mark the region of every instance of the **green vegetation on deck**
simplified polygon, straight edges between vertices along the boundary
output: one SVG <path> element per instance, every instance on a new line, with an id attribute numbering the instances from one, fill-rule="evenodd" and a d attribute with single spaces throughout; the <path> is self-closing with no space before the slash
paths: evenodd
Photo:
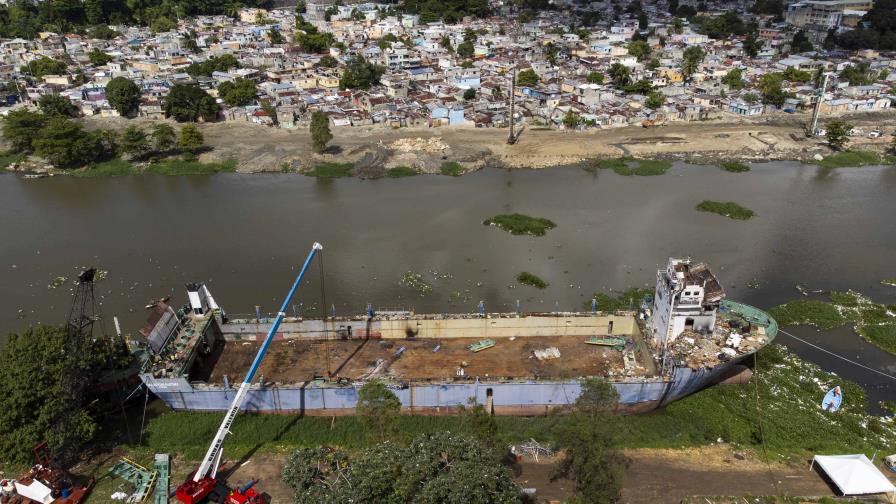
<path id="1" fill-rule="evenodd" d="M 746 172 L 750 171 L 750 167 L 744 163 L 732 161 L 719 163 L 720 168 L 725 171 L 737 173 Z"/>
<path id="2" fill-rule="evenodd" d="M 609 169 L 620 175 L 627 176 L 651 176 L 662 175 L 672 166 L 672 162 L 667 160 L 647 159 L 636 158 L 628 156 L 597 160 L 585 169 L 591 170 L 596 169 Z"/>
<path id="3" fill-rule="evenodd" d="M 865 413 L 868 399 L 859 385 L 822 371 L 818 366 L 800 359 L 780 346 L 771 345 L 758 353 L 758 372 L 750 384 L 710 387 L 653 413 L 628 416 L 622 426 L 620 444 L 625 447 L 679 448 L 711 445 L 721 439 L 742 448 L 751 448 L 764 457 L 760 441 L 764 441 L 770 459 L 790 458 L 803 459 L 813 454 L 823 454 L 886 451 L 896 443 L 895 427 Z M 296 447 L 335 446 L 358 450 L 376 442 L 364 428 L 362 419 L 357 417 L 307 417 L 240 413 L 227 440 L 227 457 L 235 460 L 257 448 L 260 452 L 287 451 Z M 220 423 L 220 413 L 171 412 L 149 420 L 144 439 L 150 451 L 176 453 L 192 460 L 201 458 Z M 535 417 L 496 417 L 498 442 L 505 445 L 533 438 L 544 443 L 556 442 L 556 417 L 550 415 Z M 408 415 L 400 417 L 397 442 L 406 442 L 423 433 L 446 431 L 469 434 L 473 427 L 460 416 L 434 416 Z M 843 388 L 845 401 L 841 410 L 835 414 L 822 411 L 820 405 L 824 392 L 836 384 Z"/>
<path id="4" fill-rule="evenodd" d="M 549 284 L 543 280 L 539 277 L 531 273 L 527 272 L 520 272 L 516 277 L 516 279 L 519 283 L 542 289 L 546 288 Z"/>
<path id="5" fill-rule="evenodd" d="M 872 165 L 880 165 L 893 164 L 896 160 L 893 156 L 879 153 L 874 151 L 863 151 L 847 150 L 848 151 L 837 152 L 825 157 L 821 161 L 813 160 L 809 162 L 825 168 L 834 168 L 857 167 Z"/>
<path id="6" fill-rule="evenodd" d="M 355 166 L 351 163 L 343 163 L 328 162 L 315 165 L 313 168 L 305 172 L 305 175 L 320 178 L 338 178 L 349 177 Z"/>
<path id="7" fill-rule="evenodd" d="M 512 214 L 501 214 L 485 220 L 482 224 L 487 225 L 495 226 L 512 234 L 517 235 L 526 235 L 543 236 L 548 230 L 557 226 L 553 221 L 545 218 L 535 217 L 517 213 Z"/>
<path id="8" fill-rule="evenodd" d="M 896 317 L 890 314 L 896 312 L 896 305 L 887 305 L 875 303 L 869 298 L 853 291 L 843 292 L 830 292 L 830 301 L 803 299 L 795 300 L 771 309 L 768 313 L 777 320 L 780 325 L 813 325 L 823 330 L 833 329 L 850 323 L 856 332 L 865 339 L 888 352 L 896 354 Z"/>
<path id="9" fill-rule="evenodd" d="M 697 211 L 715 213 L 736 220 L 747 220 L 751 218 L 756 214 L 753 211 L 734 202 L 721 202 L 708 200 L 704 200 L 696 206 Z"/>

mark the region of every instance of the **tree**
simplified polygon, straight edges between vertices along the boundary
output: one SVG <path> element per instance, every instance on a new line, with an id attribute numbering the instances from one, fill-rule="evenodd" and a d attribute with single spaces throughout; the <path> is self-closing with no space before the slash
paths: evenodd
<path id="1" fill-rule="evenodd" d="M 271 44 L 277 45 L 285 43 L 285 40 L 283 36 L 280 31 L 272 27 L 268 32 L 268 38 Z"/>
<path id="2" fill-rule="evenodd" d="M 334 137 L 330 131 L 329 120 L 324 112 L 316 111 L 311 116 L 310 130 L 312 141 L 313 150 L 318 153 L 324 152 L 327 144 Z"/>
<path id="3" fill-rule="evenodd" d="M 84 0 L 83 4 L 84 8 L 85 18 L 86 23 L 90 25 L 98 25 L 104 22 L 105 17 L 103 10 L 103 4 L 102 0 Z"/>
<path id="4" fill-rule="evenodd" d="M 23 65 L 20 68 L 21 72 L 31 74 L 35 79 L 40 79 L 46 75 L 60 75 L 66 73 L 66 65 L 62 62 L 53 59 L 48 57 L 42 57 Z"/>
<path id="5" fill-rule="evenodd" d="M 798 53 L 813 51 L 814 48 L 804 30 L 798 30 L 794 35 L 791 44 L 791 52 Z"/>
<path id="6" fill-rule="evenodd" d="M 638 61 L 643 61 L 648 58 L 651 52 L 651 48 L 649 44 L 645 41 L 641 40 L 637 40 L 630 43 L 628 49 L 629 54 L 635 56 Z"/>
<path id="7" fill-rule="evenodd" d="M 120 153 L 131 158 L 137 158 L 146 153 L 150 147 L 146 133 L 135 125 L 129 125 L 123 132 L 119 139 L 118 146 Z"/>
<path id="8" fill-rule="evenodd" d="M 699 65 L 703 60 L 705 56 L 705 53 L 701 47 L 697 46 L 690 46 L 683 52 L 682 71 L 686 78 L 690 80 L 691 76 L 695 73 Z"/>
<path id="9" fill-rule="evenodd" d="M 652 109 L 657 109 L 663 106 L 665 102 L 665 96 L 659 91 L 650 91 L 647 96 L 647 98 L 645 101 L 645 107 Z"/>
<path id="10" fill-rule="evenodd" d="M 409 446 L 402 446 L 389 442 L 380 443 L 351 456 L 342 450 L 318 447 L 297 450 L 288 459 L 283 471 L 283 481 L 293 490 L 295 503 L 345 502 L 384 503 L 411 502 L 425 504 L 461 502 L 465 504 L 521 504 L 523 499 L 520 489 L 513 483 L 509 471 L 502 466 L 498 450 L 479 440 L 442 431 L 434 434 L 424 434 L 412 440 Z"/>
<path id="11" fill-rule="evenodd" d="M 337 59 L 329 55 L 327 55 L 320 58 L 318 62 L 318 66 L 326 68 L 335 68 L 338 64 Z"/>
<path id="12" fill-rule="evenodd" d="M 475 50 L 473 43 L 468 41 L 466 41 L 457 45 L 456 51 L 457 55 L 463 58 L 472 58 L 474 54 Z"/>
<path id="13" fill-rule="evenodd" d="M 744 103 L 745 102 L 749 104 L 754 104 L 758 102 L 759 100 L 759 96 L 758 96 L 754 93 L 747 93 L 742 96 Z"/>
<path id="14" fill-rule="evenodd" d="M 33 151 L 33 142 L 42 128 L 46 125 L 48 117 L 43 114 L 30 111 L 24 108 L 20 108 L 10 112 L 3 120 L 3 134 L 4 138 L 10 145 L 11 149 L 15 152 L 29 152 Z"/>
<path id="15" fill-rule="evenodd" d="M 783 106 L 784 102 L 794 95 L 783 91 L 783 75 L 779 73 L 767 73 L 761 77 L 757 87 L 762 93 L 762 99 L 764 103 L 774 105 L 779 108 Z"/>
<path id="16" fill-rule="evenodd" d="M 170 89 L 168 94 L 163 101 L 163 107 L 166 117 L 172 117 L 179 122 L 194 122 L 199 119 L 207 120 L 214 119 L 220 111 L 220 107 L 211 96 L 198 87 L 190 85 L 175 85 Z"/>
<path id="17" fill-rule="evenodd" d="M 475 100 L 477 94 L 475 89 L 471 88 L 464 90 L 463 97 L 465 101 Z"/>
<path id="18" fill-rule="evenodd" d="M 580 502 L 601 504 L 617 502 L 621 491 L 624 460 L 615 447 L 614 432 L 619 421 L 612 413 L 618 401 L 618 394 L 612 385 L 601 379 L 590 378 L 581 381 L 582 391 L 569 414 L 562 419 L 558 432 L 558 444 L 564 451 L 564 458 L 555 466 L 554 477 L 563 476 L 574 478 L 577 496 Z"/>
<path id="19" fill-rule="evenodd" d="M 570 129 L 574 129 L 578 127 L 582 122 L 581 116 L 570 109 L 565 115 L 562 121 L 565 128 Z"/>
<path id="20" fill-rule="evenodd" d="M 88 57 L 91 63 L 96 66 L 102 66 L 108 63 L 114 59 L 110 56 L 96 48 L 94 48 L 88 53 Z"/>
<path id="21" fill-rule="evenodd" d="M 191 64 L 185 70 L 188 74 L 195 78 L 201 76 L 211 76 L 213 72 L 217 71 L 222 72 L 226 72 L 231 69 L 241 67 L 238 61 L 232 54 L 226 54 L 219 57 L 211 57 L 205 61 Z"/>
<path id="22" fill-rule="evenodd" d="M 385 68 L 367 61 L 362 55 L 356 54 L 350 58 L 342 75 L 339 82 L 340 89 L 368 89 L 378 82 L 383 73 L 385 73 Z"/>
<path id="23" fill-rule="evenodd" d="M 744 87 L 743 74 L 742 70 L 739 68 L 734 68 L 727 73 L 721 80 L 722 83 L 728 86 L 729 89 L 734 90 L 739 90 Z"/>
<path id="24" fill-rule="evenodd" d="M 615 89 L 621 90 L 631 83 L 631 72 L 628 67 L 619 63 L 613 63 L 608 72 Z"/>
<path id="25" fill-rule="evenodd" d="M 496 447 L 498 427 L 493 415 L 489 413 L 483 405 L 476 402 L 476 397 L 470 397 L 466 408 L 463 408 L 462 414 L 462 418 L 467 427 L 467 429 L 475 437 L 490 447 Z"/>
<path id="26" fill-rule="evenodd" d="M 853 129 L 853 125 L 841 119 L 833 119 L 826 124 L 826 138 L 828 146 L 835 151 L 841 151 L 848 145 L 849 141 L 848 134 Z"/>
<path id="27" fill-rule="evenodd" d="M 400 413 L 401 403 L 397 396 L 388 389 L 382 381 L 376 380 L 369 380 L 359 390 L 356 411 L 368 428 L 378 432 L 381 441 L 385 441 L 390 435 L 394 434 Z"/>
<path id="28" fill-rule="evenodd" d="M 176 141 L 176 133 L 173 127 L 165 123 L 158 123 L 153 126 L 151 137 L 155 150 L 162 152 L 167 152 L 174 148 Z"/>
<path id="29" fill-rule="evenodd" d="M 61 168 L 74 168 L 105 159 L 114 148 L 114 134 L 104 130 L 85 132 L 80 124 L 58 116 L 49 119 L 46 124 L 38 133 L 32 144 L 35 154 L 46 159 L 55 166 Z"/>
<path id="30" fill-rule="evenodd" d="M 653 91 L 653 87 L 651 83 L 652 82 L 645 78 L 625 86 L 623 90 L 626 94 L 630 94 L 647 95 Z"/>
<path id="31" fill-rule="evenodd" d="M 48 116 L 76 117 L 78 114 L 78 108 L 66 98 L 56 94 L 48 94 L 40 97 L 38 101 L 38 105 L 42 113 Z"/>
<path id="32" fill-rule="evenodd" d="M 122 116 L 130 116 L 138 107 L 141 94 L 140 90 L 134 82 L 124 77 L 115 77 L 108 82 L 105 89 L 106 98 L 111 106 Z"/>
<path id="33" fill-rule="evenodd" d="M 165 16 L 159 16 L 152 21 L 150 25 L 150 30 L 155 33 L 159 33 L 168 32 L 173 30 L 177 27 L 177 23 L 169 18 Z"/>
<path id="34" fill-rule="evenodd" d="M 547 61 L 553 66 L 557 66 L 557 58 L 560 52 L 560 48 L 552 42 L 549 42 L 543 46 L 542 49 Z"/>
<path id="35" fill-rule="evenodd" d="M 812 80 L 812 75 L 809 71 L 800 70 L 794 67 L 787 67 L 781 74 L 783 79 L 787 81 L 799 83 L 806 83 Z"/>
<path id="36" fill-rule="evenodd" d="M 586 79 L 589 83 L 598 84 L 603 84 L 605 77 L 603 73 L 591 71 L 586 77 Z"/>
<path id="37" fill-rule="evenodd" d="M 204 137 L 197 127 L 192 124 L 187 124 L 182 127 L 180 131 L 180 135 L 177 142 L 178 147 L 184 154 L 184 158 L 190 160 L 194 159 L 197 151 L 202 148 L 204 141 Z"/>
<path id="38" fill-rule="evenodd" d="M 869 76 L 869 65 L 864 62 L 858 64 L 845 67 L 838 75 L 838 80 L 848 82 L 850 86 L 866 85 L 870 84 L 874 81 Z"/>
<path id="39" fill-rule="evenodd" d="M 674 16 L 677 12 L 679 7 L 679 0 L 669 0 L 668 5 L 668 10 L 669 14 Z"/>
<path id="40" fill-rule="evenodd" d="M 6 461 L 22 465 L 32 463 L 31 447 L 46 439 L 52 451 L 73 451 L 92 439 L 97 431 L 97 424 L 87 411 L 76 404 L 74 412 L 68 402 L 75 400 L 67 380 L 72 372 L 72 360 L 65 358 L 63 351 L 66 346 L 66 331 L 60 327 L 38 326 L 17 334 L 11 334 L 0 350 L 0 430 L 5 434 L 0 437 L 0 448 Z M 88 349 L 84 349 L 83 358 L 89 359 L 88 366 L 92 364 L 94 357 Z"/>
<path id="41" fill-rule="evenodd" d="M 759 39 L 758 34 L 756 30 L 751 30 L 747 35 L 743 43 L 743 49 L 746 54 L 750 57 L 756 57 L 758 53 L 762 48 L 763 44 Z"/>
<path id="42" fill-rule="evenodd" d="M 530 87 L 536 85 L 540 80 L 539 76 L 533 69 L 529 68 L 522 71 L 517 74 L 516 82 L 518 86 Z"/>
<path id="43" fill-rule="evenodd" d="M 255 101 L 257 94 L 257 89 L 253 80 L 242 78 L 237 78 L 232 81 L 225 81 L 218 86 L 218 93 L 225 103 L 231 107 L 244 106 L 251 104 Z"/>

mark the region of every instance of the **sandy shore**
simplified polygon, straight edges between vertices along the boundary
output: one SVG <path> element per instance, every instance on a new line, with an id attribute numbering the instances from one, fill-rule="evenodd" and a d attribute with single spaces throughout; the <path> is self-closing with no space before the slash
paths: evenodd
<path id="1" fill-rule="evenodd" d="M 211 150 L 201 156 L 204 161 L 237 160 L 239 172 L 285 171 L 305 169 L 322 162 L 351 162 L 362 168 L 362 174 L 376 175 L 377 170 L 397 166 L 413 166 L 425 172 L 436 172 L 444 161 L 458 161 L 469 170 L 488 165 L 512 168 L 538 168 L 579 163 L 590 159 L 628 155 L 639 157 L 679 159 L 700 162 L 727 160 L 760 161 L 784 159 L 808 159 L 817 153 L 829 154 L 822 138 L 807 138 L 804 133 L 808 115 L 782 115 L 757 121 L 712 121 L 692 123 L 677 123 L 646 129 L 638 126 L 585 132 L 571 132 L 532 128 L 525 129 L 515 145 L 507 145 L 507 129 L 480 129 L 463 127 L 386 129 L 381 127 L 351 127 L 333 128 L 334 137 L 326 154 L 319 155 L 312 153 L 309 131 L 305 129 L 286 130 L 245 123 L 212 123 L 199 125 Z M 889 144 L 891 131 L 896 124 L 896 111 L 852 115 L 848 120 L 866 131 L 881 126 L 885 134 L 880 138 L 852 137 L 852 146 L 883 149 Z M 85 122 L 88 128 L 103 127 L 121 130 L 127 124 L 142 123 L 149 127 L 150 121 L 88 118 Z"/>

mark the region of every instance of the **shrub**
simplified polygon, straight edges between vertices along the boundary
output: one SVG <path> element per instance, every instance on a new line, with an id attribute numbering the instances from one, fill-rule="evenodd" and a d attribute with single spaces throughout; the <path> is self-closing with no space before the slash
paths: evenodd
<path id="1" fill-rule="evenodd" d="M 321 178 L 337 178 L 348 177 L 352 175 L 352 171 L 355 166 L 351 163 L 341 163 L 327 162 L 316 165 L 310 170 L 305 172 L 305 176 L 311 176 Z"/>
<path id="2" fill-rule="evenodd" d="M 550 285 L 539 277 L 531 273 L 527 272 L 520 272 L 516 277 L 517 281 L 522 284 L 532 286 L 541 289 L 543 289 Z"/>
<path id="3" fill-rule="evenodd" d="M 452 176 L 456 177 L 462 175 L 464 172 L 464 167 L 457 162 L 453 161 L 449 161 L 442 164 L 440 170 L 442 175 Z"/>
<path id="4" fill-rule="evenodd" d="M 751 218 L 755 215 L 753 211 L 733 202 L 720 202 L 705 200 L 696 206 L 696 210 L 703 212 L 712 212 L 732 219 L 741 220 L 747 220 Z"/>
<path id="5" fill-rule="evenodd" d="M 517 213 L 511 214 L 501 214 L 485 220 L 482 224 L 495 226 L 516 235 L 530 235 L 541 236 L 545 235 L 547 230 L 554 228 L 557 225 L 552 221 L 545 218 L 533 217 Z"/>

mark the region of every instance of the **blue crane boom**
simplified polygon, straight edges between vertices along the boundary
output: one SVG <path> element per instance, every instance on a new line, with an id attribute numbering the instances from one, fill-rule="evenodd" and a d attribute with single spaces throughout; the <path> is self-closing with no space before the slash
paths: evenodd
<path id="1" fill-rule="evenodd" d="M 252 382 L 279 327 L 286 314 L 287 309 L 315 255 L 324 247 L 319 243 L 315 242 L 293 284 L 282 303 L 280 309 L 233 400 L 208 450 L 199 467 L 192 477 L 178 488 L 177 498 L 186 504 L 192 504 L 204 498 L 214 487 L 217 471 L 223 451 L 223 444 L 233 422 L 240 409 Z"/>

